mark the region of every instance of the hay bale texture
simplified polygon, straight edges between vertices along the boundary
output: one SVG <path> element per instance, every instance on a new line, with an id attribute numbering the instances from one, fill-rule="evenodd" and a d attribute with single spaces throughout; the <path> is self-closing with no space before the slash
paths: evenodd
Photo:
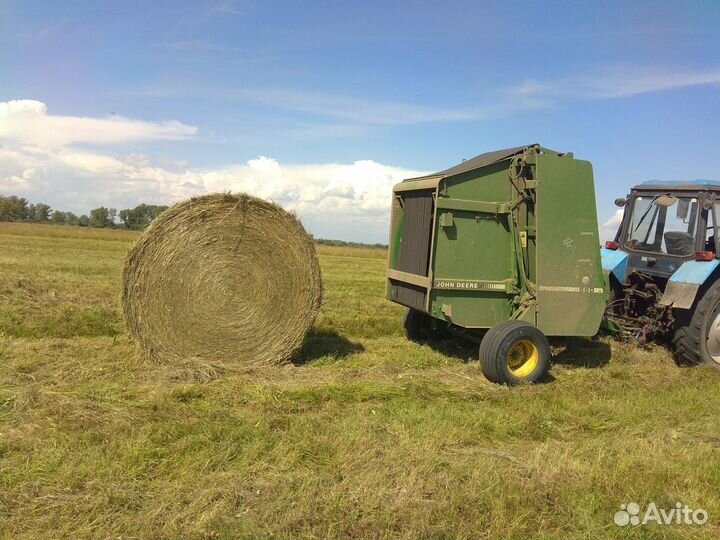
<path id="1" fill-rule="evenodd" d="M 233 362 L 243 365 L 276 364 L 289 360 L 300 347 L 320 308 L 322 292 L 321 275 L 313 241 L 296 217 L 274 204 L 246 195 L 213 194 L 194 198 L 177 204 L 160 215 L 142 235 L 128 254 L 123 271 L 122 305 L 127 328 L 130 334 L 152 358 L 163 361 L 184 358 L 195 358 Z"/>

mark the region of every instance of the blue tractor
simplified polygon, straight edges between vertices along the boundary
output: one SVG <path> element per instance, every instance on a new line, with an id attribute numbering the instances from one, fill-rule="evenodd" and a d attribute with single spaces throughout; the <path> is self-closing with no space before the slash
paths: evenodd
<path id="1" fill-rule="evenodd" d="M 707 364 L 720 367 L 720 263 L 718 256 L 720 205 L 720 181 L 697 180 L 688 182 L 649 181 L 633 188 L 628 196 L 615 201 L 616 205 L 624 209 L 622 222 L 614 239 L 607 242 L 602 250 L 602 262 L 610 292 L 606 318 L 611 328 L 642 341 L 654 340 L 670 342 L 680 364 Z"/>

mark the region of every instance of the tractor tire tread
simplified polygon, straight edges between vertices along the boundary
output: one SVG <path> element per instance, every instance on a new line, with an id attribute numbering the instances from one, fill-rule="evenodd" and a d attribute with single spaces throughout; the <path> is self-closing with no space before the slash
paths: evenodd
<path id="1" fill-rule="evenodd" d="M 706 289 L 698 291 L 698 299 L 690 311 L 681 315 L 678 326 L 672 338 L 672 344 L 677 358 L 680 363 L 689 365 L 714 364 L 706 355 L 704 349 L 706 318 L 720 300 L 720 281 L 716 281 Z"/>

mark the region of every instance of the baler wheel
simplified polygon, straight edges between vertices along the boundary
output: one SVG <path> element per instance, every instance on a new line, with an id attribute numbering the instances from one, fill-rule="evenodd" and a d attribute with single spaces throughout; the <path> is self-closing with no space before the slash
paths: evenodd
<path id="1" fill-rule="evenodd" d="M 408 340 L 415 342 L 422 342 L 429 339 L 442 339 L 447 338 L 449 334 L 446 327 L 446 323 L 433 317 L 423 312 L 412 308 L 408 308 L 405 313 L 403 323 L 405 334 Z"/>
<path id="2" fill-rule="evenodd" d="M 423 331 L 423 320 L 426 315 L 420 311 L 410 308 L 408 308 L 405 313 L 403 320 L 403 326 L 406 337 L 409 341 L 419 342 L 425 339 L 426 337 Z"/>
<path id="3" fill-rule="evenodd" d="M 524 321 L 510 320 L 501 323 L 490 329 L 482 340 L 479 350 L 479 358 L 484 375 L 492 382 L 500 384 L 514 385 L 525 382 L 536 382 L 544 377 L 548 373 L 551 354 L 549 344 L 544 334 L 534 326 Z"/>

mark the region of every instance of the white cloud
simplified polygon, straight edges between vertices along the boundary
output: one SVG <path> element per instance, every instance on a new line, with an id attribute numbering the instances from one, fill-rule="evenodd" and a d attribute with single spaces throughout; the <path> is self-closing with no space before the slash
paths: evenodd
<path id="1" fill-rule="evenodd" d="M 314 234 L 325 237 L 361 240 L 385 241 L 393 184 L 405 178 L 421 175 L 425 172 L 383 165 L 368 159 L 348 164 L 284 165 L 273 159 L 261 156 L 246 163 L 219 169 L 172 171 L 132 156 L 123 158 L 94 153 L 63 150 L 48 156 L 38 169 L 23 169 L 0 182 L 0 191 L 27 196 L 33 200 L 47 202 L 57 208 L 83 213 L 96 206 L 131 207 L 140 203 L 169 204 L 192 196 L 210 192 L 244 192 L 275 202 L 287 209 L 296 212 Z M 27 171 L 42 171 L 37 183 Z"/>
<path id="2" fill-rule="evenodd" d="M 326 237 L 370 241 L 386 241 L 392 186 L 403 179 L 421 175 L 425 172 L 380 164 L 371 160 L 362 160 L 347 164 L 284 165 L 273 159 L 261 156 L 246 163 L 218 170 L 202 171 L 198 173 L 204 190 L 211 192 L 223 191 L 246 192 L 277 203 L 287 209 L 297 213 L 315 235 Z"/>
<path id="3" fill-rule="evenodd" d="M 385 241 L 392 185 L 405 178 L 421 175 L 425 172 L 384 165 L 371 160 L 361 160 L 346 164 L 284 164 L 265 156 L 221 168 L 191 169 L 185 161 L 156 160 L 144 154 L 116 155 L 109 151 L 87 150 L 70 142 L 92 140 L 93 122 L 110 130 L 117 128 L 116 121 L 67 117 L 50 117 L 44 104 L 35 100 L 0 103 L 0 193 L 25 196 L 35 202 L 45 202 L 58 209 L 69 210 L 79 214 L 101 205 L 118 208 L 131 207 L 140 203 L 167 204 L 195 195 L 211 192 L 245 192 L 277 203 L 299 215 L 315 235 L 327 237 L 360 240 Z M 163 132 L 159 125 L 127 119 L 127 126 L 149 126 L 146 132 L 123 129 L 92 142 L 110 143 L 120 141 L 121 137 L 140 138 Z M 51 140 L 40 134 L 53 123 L 57 126 Z M 23 119 L 35 127 L 23 126 Z M 180 130 L 177 135 L 192 132 Z"/>
<path id="4" fill-rule="evenodd" d="M 194 136 L 197 132 L 197 128 L 176 121 L 156 122 L 149 122 L 116 116 L 105 118 L 95 118 L 53 115 L 49 114 L 47 107 L 43 102 L 32 100 L 16 100 L 0 103 L 0 141 L 4 140 L 44 147 L 60 147 L 75 143 L 103 144 L 155 140 L 177 140 Z"/>
<path id="5" fill-rule="evenodd" d="M 211 7 L 210 14 L 233 15 L 245 15 L 254 10 L 254 2 L 247 0 L 224 0 Z"/>
<path id="6" fill-rule="evenodd" d="M 244 165 L 200 173 L 205 187 L 210 191 L 220 191 L 227 190 L 247 192 L 276 202 L 303 215 L 313 215 L 371 217 L 387 212 L 390 204 L 393 184 L 405 178 L 421 175 L 425 172 L 383 165 L 371 160 L 363 160 L 348 164 L 282 165 L 272 158 L 260 157 L 249 161 Z"/>
<path id="7" fill-rule="evenodd" d="M 19 191 L 23 191 L 25 192 L 32 191 L 34 187 L 32 180 L 36 175 L 36 169 L 28 168 L 16 175 L 13 175 L 0 179 L 0 190 L 5 190 L 12 193 Z"/>
<path id="8" fill-rule="evenodd" d="M 600 230 L 600 239 L 603 243 L 607 240 L 613 240 L 622 221 L 623 217 L 623 209 L 617 209 L 614 214 L 601 225 Z"/>
<path id="9" fill-rule="evenodd" d="M 590 100 L 623 98 L 643 94 L 699 86 L 720 85 L 720 68 L 697 70 L 657 68 L 627 67 L 602 70 L 589 75 L 565 77 L 555 81 L 547 81 L 527 80 L 510 91 L 510 95 L 521 101 L 525 100 L 536 105 L 549 105 L 560 99 Z"/>
<path id="10" fill-rule="evenodd" d="M 125 167 L 125 164 L 117 159 L 107 156 L 99 154 L 86 152 L 65 152 L 58 152 L 55 157 L 60 161 L 72 168 L 88 172 L 102 174 L 121 173 Z"/>
<path id="11" fill-rule="evenodd" d="M 352 122 L 367 125 L 401 125 L 470 120 L 476 120 L 487 116 L 488 111 L 477 108 L 460 109 L 446 108 L 399 102 L 378 101 L 318 92 L 308 92 L 284 89 L 255 89 L 233 90 L 228 96 L 258 104 Z"/>
<path id="12" fill-rule="evenodd" d="M 214 168 L 198 169 L 183 161 L 157 159 L 143 154 L 119 155 L 109 150 L 87 150 L 87 144 L 98 146 L 137 141 L 189 139 L 197 135 L 198 129 L 177 121 L 151 122 L 120 117 L 98 118 L 52 115 L 44 103 L 32 100 L 0 102 L 0 192 L 15 193 L 65 209 L 83 213 L 98 205 L 125 207 L 143 202 L 160 204 L 211 191 L 242 191 L 275 201 L 299 214 L 317 234 L 329 237 L 384 240 L 392 184 L 402 179 L 424 173 L 362 159 L 351 163 L 305 164 L 286 164 L 263 155 L 247 162 Z M 635 69 L 598 72 L 592 76 L 574 76 L 552 81 L 528 81 L 500 95 L 493 107 L 447 108 L 405 103 L 381 102 L 357 98 L 283 90 L 217 90 L 219 98 L 251 102 L 311 114 L 340 123 L 335 125 L 323 119 L 307 128 L 336 136 L 365 133 L 380 126 L 473 120 L 508 114 L 518 110 L 551 106 L 562 100 L 609 99 L 695 86 L 720 85 L 720 69 L 697 70 Z M 601 239 L 614 237 L 622 212 L 617 213 L 601 226 Z"/>
<path id="13" fill-rule="evenodd" d="M 627 66 L 602 69 L 598 68 L 590 72 L 547 80 L 528 79 L 515 86 L 486 91 L 475 96 L 472 105 L 429 104 L 379 100 L 357 95 L 341 95 L 318 91 L 308 91 L 295 88 L 262 87 L 248 88 L 188 87 L 176 84 L 170 86 L 141 89 L 134 93 L 144 96 L 172 98 L 192 96 L 228 102 L 238 106 L 260 106 L 272 110 L 292 111 L 316 118 L 294 133 L 299 139 L 303 136 L 361 136 L 378 127 L 414 125 L 432 123 L 478 121 L 509 116 L 526 111 L 553 107 L 564 101 L 587 101 L 624 98 L 643 94 L 712 85 L 720 85 L 720 66 L 691 70 L 687 68 Z"/>

